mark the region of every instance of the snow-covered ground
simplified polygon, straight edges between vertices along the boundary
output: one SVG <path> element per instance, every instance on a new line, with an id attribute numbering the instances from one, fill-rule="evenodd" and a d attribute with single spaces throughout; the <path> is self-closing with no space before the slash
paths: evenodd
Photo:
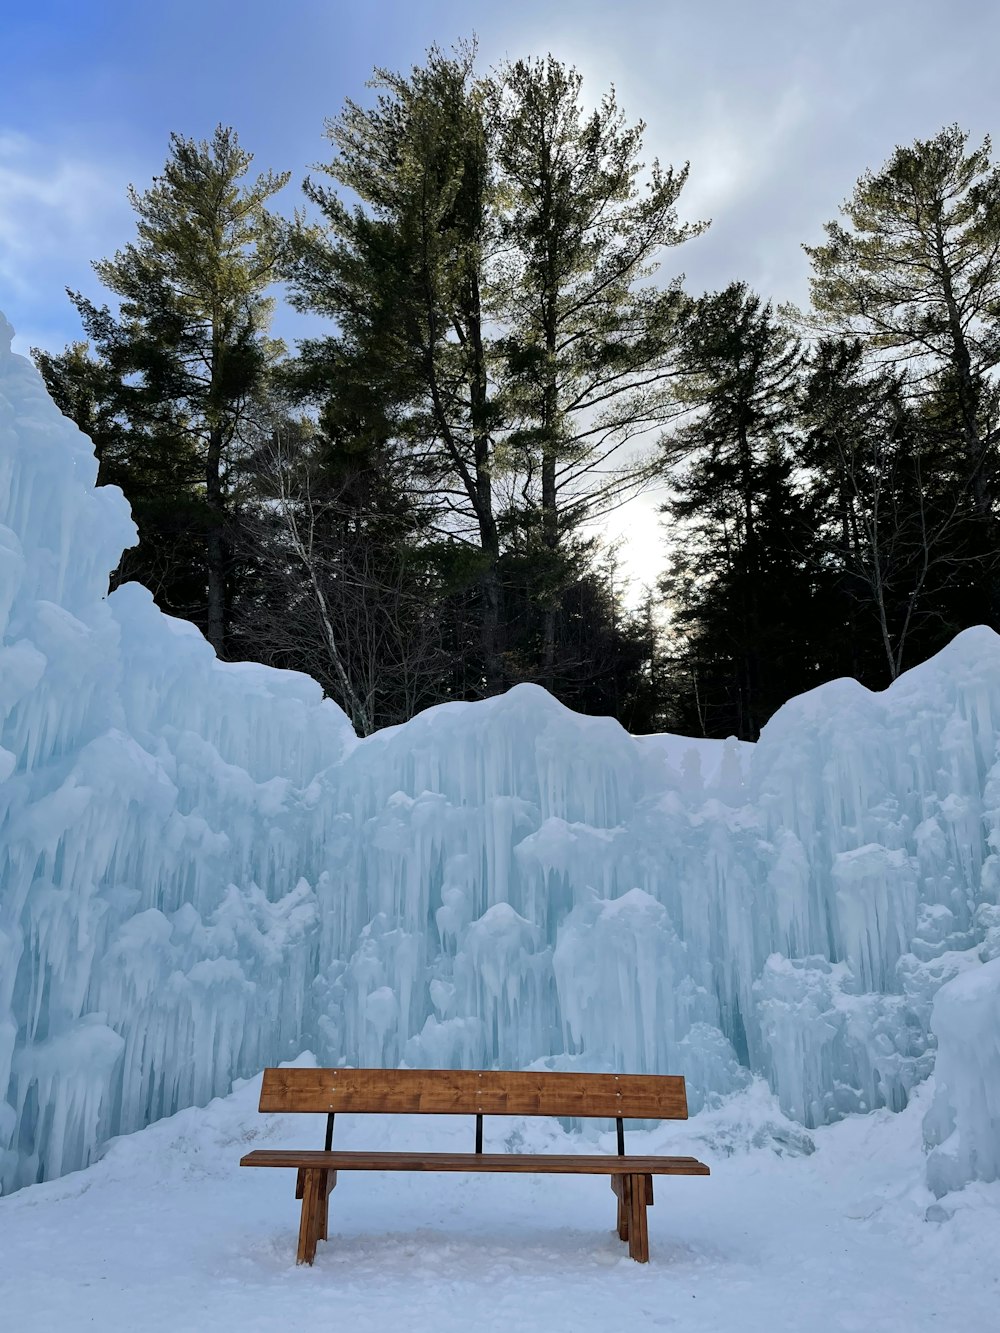
<path id="1" fill-rule="evenodd" d="M 294 1267 L 298 1212 L 291 1171 L 239 1169 L 239 1157 L 252 1146 L 321 1146 L 323 1118 L 258 1115 L 259 1077 L 202 1110 L 194 1107 L 116 1141 L 92 1167 L 0 1199 L 0 1326 L 9 1330 L 202 1333 L 324 1327 L 367 1333 L 467 1330 L 599 1330 L 676 1328 L 698 1333 L 778 1333 L 782 1330 L 989 1333 L 997 1328 L 1000 1295 L 1000 1183 L 970 1186 L 937 1202 L 924 1185 L 920 1121 L 933 1089 L 924 1085 L 902 1115 L 880 1111 L 809 1132 L 784 1119 L 762 1082 L 686 1123 L 627 1134 L 632 1151 L 694 1152 L 712 1165 L 712 1178 L 659 1180 L 649 1220 L 651 1263 L 633 1264 L 614 1231 L 615 1201 L 605 1178 L 342 1174 L 331 1202 L 331 1236 L 311 1269 Z M 474 1125 L 469 1118 L 339 1117 L 336 1140 L 343 1147 L 470 1148 Z M 486 1147 L 539 1151 L 595 1150 L 581 1135 L 565 1135 L 556 1121 L 486 1121 Z M 598 1145 L 613 1151 L 611 1132 Z"/>

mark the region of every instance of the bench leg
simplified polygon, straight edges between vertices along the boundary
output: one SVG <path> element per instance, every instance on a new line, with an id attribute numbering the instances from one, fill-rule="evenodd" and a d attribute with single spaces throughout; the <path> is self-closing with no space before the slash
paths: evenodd
<path id="1" fill-rule="evenodd" d="M 318 1238 L 324 1241 L 328 1239 L 329 1198 L 329 1193 L 336 1186 L 337 1174 L 335 1170 L 321 1172 L 320 1203 L 319 1209 Z"/>
<path id="2" fill-rule="evenodd" d="M 620 1175 L 611 1176 L 611 1187 L 617 1198 L 617 1230 L 620 1241 L 628 1241 L 628 1211 L 626 1203 L 626 1188 L 624 1183 L 627 1178 Z"/>
<path id="3" fill-rule="evenodd" d="M 637 1262 L 648 1262 L 649 1256 L 647 1218 L 647 1175 L 632 1175 L 623 1178 L 627 1194 L 629 1255 Z"/>
<path id="4" fill-rule="evenodd" d="M 325 1207 L 325 1171 L 314 1169 L 305 1169 L 304 1176 L 301 1212 L 296 1264 L 313 1264 L 323 1211 Z"/>

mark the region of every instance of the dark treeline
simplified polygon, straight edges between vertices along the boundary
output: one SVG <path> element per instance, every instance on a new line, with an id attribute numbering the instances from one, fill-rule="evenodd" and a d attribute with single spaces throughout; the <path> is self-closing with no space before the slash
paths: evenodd
<path id="1" fill-rule="evenodd" d="M 642 163 L 643 124 L 628 124 L 611 91 L 588 110 L 578 74 L 549 56 L 478 73 L 473 48 L 461 48 L 402 75 L 376 71 L 374 100 L 347 104 L 327 128 L 332 155 L 303 186 L 310 207 L 288 219 L 271 207 L 288 176 L 250 176 L 252 157 L 228 128 L 204 144 L 173 136 L 164 172 L 144 194 L 131 190 L 137 238 L 94 269 L 117 309 L 72 292 L 86 340 L 35 359 L 55 400 L 95 441 L 100 483 L 123 487 L 141 534 L 110 580 L 146 582 L 163 610 L 198 623 L 219 654 L 308 671 L 367 733 L 445 699 L 485 697 L 522 680 L 540 681 L 574 709 L 616 715 L 628 728 L 751 738 L 789 696 L 844 673 L 878 689 L 972 623 L 1000 624 L 995 366 L 1000 360 L 1000 179 L 988 141 L 974 149 L 957 126 L 903 150 L 862 178 L 820 246 L 805 248 L 813 267 L 811 311 L 778 310 L 740 282 L 696 299 L 658 269 L 668 252 L 708 226 L 677 219 L 686 171 Z M 596 536 L 605 517 L 650 485 L 664 486 L 665 578 L 630 608 L 612 550 Z M 290 352 L 268 334 L 276 288 L 321 331 Z"/>

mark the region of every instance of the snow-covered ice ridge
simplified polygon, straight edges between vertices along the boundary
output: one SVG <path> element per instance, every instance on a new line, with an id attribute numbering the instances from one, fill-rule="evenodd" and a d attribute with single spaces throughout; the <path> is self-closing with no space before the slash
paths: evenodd
<path id="1" fill-rule="evenodd" d="M 10 330 L 0 315 L 0 1160 L 5 1190 L 84 1166 L 106 1139 L 227 1091 L 232 1081 L 311 1046 L 323 1063 L 578 1067 L 685 1074 L 693 1110 L 745 1085 L 751 1069 L 766 1075 L 785 1112 L 808 1126 L 883 1104 L 899 1110 L 941 1052 L 936 1096 L 926 1124 L 932 1185 L 940 1191 L 1000 1171 L 990 1121 L 998 1116 L 1000 957 L 1000 637 L 972 630 L 879 696 L 843 679 L 788 703 L 754 747 L 628 735 L 613 720 L 576 716 L 538 687 L 522 686 L 486 703 L 444 705 L 359 743 L 342 712 L 304 675 L 219 661 L 195 629 L 161 614 L 137 584 L 106 596 L 107 574 L 136 535 L 120 491 L 96 487 L 91 442 L 57 412 L 32 365 L 9 352 Z"/>

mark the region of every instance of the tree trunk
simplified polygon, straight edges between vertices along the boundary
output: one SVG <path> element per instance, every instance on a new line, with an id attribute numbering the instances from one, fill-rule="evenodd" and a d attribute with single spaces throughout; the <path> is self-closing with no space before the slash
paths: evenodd
<path id="1" fill-rule="evenodd" d="M 554 451 L 550 447 L 543 453 L 542 466 L 542 509 L 543 543 L 546 555 L 546 572 L 549 585 L 544 594 L 542 669 L 545 687 L 552 692 L 554 684 L 555 665 L 556 623 L 558 608 L 558 595 L 554 584 L 555 568 L 559 545 L 556 482 L 556 459 Z"/>
<path id="2" fill-rule="evenodd" d="M 206 636 L 220 658 L 224 657 L 227 637 L 227 608 L 226 583 L 228 568 L 228 544 L 226 538 L 226 514 L 221 481 L 222 429 L 220 425 L 211 429 L 206 461 L 206 496 L 209 524 L 206 540 L 207 592 L 207 625 Z"/>
<path id="3" fill-rule="evenodd" d="M 986 443 L 980 432 L 981 385 L 973 370 L 971 356 L 954 287 L 953 276 L 944 248 L 944 238 L 939 217 L 935 230 L 935 245 L 948 321 L 952 350 L 951 363 L 956 382 L 968 479 L 977 515 L 983 529 L 984 545 L 988 551 L 995 552 L 998 545 L 996 518 L 994 513 L 992 488 L 987 478 L 985 464 Z M 994 559 L 986 566 L 985 581 L 991 622 L 994 628 L 1000 627 L 1000 570 Z"/>
<path id="4" fill-rule="evenodd" d="M 754 741 L 758 738 L 759 730 L 757 721 L 759 673 L 759 652 L 758 648 L 760 625 L 757 590 L 757 583 L 760 573 L 754 509 L 754 482 L 752 449 L 746 421 L 740 420 L 738 427 L 739 461 L 743 508 L 745 561 L 748 576 L 744 584 L 744 642 L 743 646 L 744 666 L 743 697 L 743 739 Z"/>
<path id="5" fill-rule="evenodd" d="M 939 220 L 936 228 L 935 242 L 952 348 L 952 365 L 955 375 L 968 473 L 977 510 L 984 519 L 991 520 L 991 501 L 982 465 L 983 442 L 980 436 L 978 419 L 980 392 L 972 367 L 971 357 L 954 288 L 953 277 L 944 248 L 944 238 Z"/>
<path id="6" fill-rule="evenodd" d="M 491 696 L 501 692 L 506 684 L 500 640 L 502 592 L 499 575 L 499 540 L 493 504 L 491 440 L 488 419 L 488 378 L 482 332 L 481 292 L 477 275 L 473 272 L 469 285 L 468 336 L 472 354 L 470 400 L 474 455 L 475 508 L 486 567 L 480 579 L 481 600 L 480 637 L 486 695 Z"/>
<path id="7" fill-rule="evenodd" d="M 492 696 L 504 690 L 506 682 L 501 643 L 501 623 L 502 589 L 499 574 L 499 537 L 492 507 L 492 485 L 488 459 L 489 441 L 483 440 L 483 446 L 488 458 L 479 461 L 480 443 L 476 441 L 477 462 L 476 489 L 478 499 L 477 512 L 481 548 L 485 559 L 485 568 L 479 579 L 482 602 L 480 616 L 480 640 L 486 696 Z"/>
<path id="8" fill-rule="evenodd" d="M 500 640 L 501 618 L 501 589 L 497 564 L 495 559 L 481 578 L 480 583 L 483 604 L 481 615 L 481 647 L 487 697 L 501 693 L 506 683 Z"/>
<path id="9" fill-rule="evenodd" d="M 549 691 L 553 691 L 555 670 L 556 628 L 559 600 L 556 578 L 560 541 L 558 514 L 557 462 L 558 452 L 556 444 L 559 426 L 559 405 L 556 375 L 557 324 L 555 258 L 550 255 L 548 279 L 549 286 L 545 322 L 546 378 L 543 402 L 543 440 L 541 466 L 542 537 L 545 557 L 545 572 L 547 584 L 544 597 L 542 661 L 543 682 Z"/>

